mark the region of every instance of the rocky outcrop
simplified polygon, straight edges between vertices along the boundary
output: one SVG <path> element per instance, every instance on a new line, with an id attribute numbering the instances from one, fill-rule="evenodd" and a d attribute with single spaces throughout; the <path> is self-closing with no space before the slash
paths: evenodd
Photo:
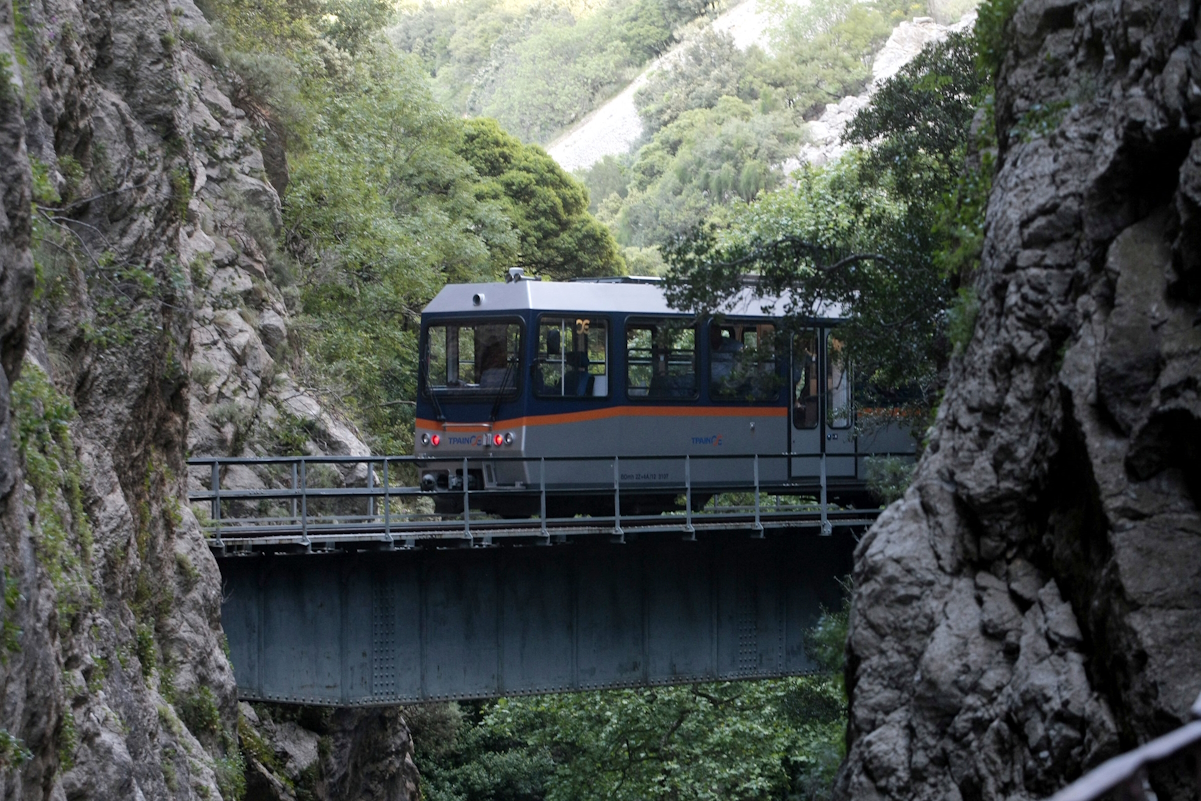
<path id="1" fill-rule="evenodd" d="M 1201 44 L 1197 43 L 1198 4 L 1145 0 L 1026 0 L 1008 27 L 1013 42 L 997 81 L 999 167 L 989 205 L 983 262 L 975 281 L 975 333 L 953 360 L 949 385 L 913 483 L 858 546 L 847 672 L 851 696 L 848 757 L 839 776 L 839 798 L 1022 799 L 1046 796 L 1099 761 L 1180 725 L 1201 686 L 1201 514 L 1201 393 L 1201 248 L 1201 154 Z M 1193 797 L 1170 767 L 1151 777 L 1160 799 Z"/>
<path id="2" fill-rule="evenodd" d="M 20 3 L 20 18 L 6 0 L 0 3 L 0 511 L 0 795 L 11 799 L 240 798 L 257 758 L 242 742 L 255 728 L 241 717 L 220 627 L 220 576 L 186 496 L 186 452 L 237 453 L 268 447 L 276 420 L 298 420 L 305 435 L 295 447 L 365 454 L 363 443 L 288 376 L 293 356 L 285 267 L 273 247 L 280 222 L 280 202 L 264 167 L 255 121 L 229 101 L 233 73 L 214 65 L 213 29 L 190 1 L 98 5 L 59 0 Z M 322 798 L 412 798 L 416 782 L 407 730 L 396 710 L 340 712 L 331 731 L 335 764 L 314 788 Z"/>
<path id="3" fill-rule="evenodd" d="M 407 801 L 418 798 L 416 767 L 413 762 L 412 740 L 398 707 L 365 710 L 264 706 L 255 708 L 243 703 L 243 726 L 254 727 L 246 738 L 249 744 L 248 797 L 252 799 L 293 799 L 304 797 L 327 801 L 331 799 L 353 799 L 364 801 Z"/>

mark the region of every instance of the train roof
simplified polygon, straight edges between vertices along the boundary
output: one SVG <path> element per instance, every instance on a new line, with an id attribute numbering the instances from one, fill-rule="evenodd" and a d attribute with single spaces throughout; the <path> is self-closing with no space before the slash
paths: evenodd
<path id="1" fill-rule="evenodd" d="M 656 279 L 625 278 L 584 280 L 561 282 L 529 280 L 524 279 L 507 283 L 447 284 L 424 309 L 425 314 L 439 314 L 473 312 L 492 313 L 530 311 L 608 313 L 659 315 L 679 315 L 683 312 L 668 305 L 660 282 Z M 786 302 L 778 297 L 756 297 L 752 286 L 746 286 L 720 309 L 721 314 L 734 316 L 777 317 L 785 315 Z M 843 316 L 838 305 L 828 304 L 818 310 L 817 319 L 838 319 Z"/>

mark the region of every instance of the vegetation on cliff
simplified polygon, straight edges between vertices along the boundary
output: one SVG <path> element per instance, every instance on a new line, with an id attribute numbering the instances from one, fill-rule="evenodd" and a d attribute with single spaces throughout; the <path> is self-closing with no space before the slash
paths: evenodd
<path id="1" fill-rule="evenodd" d="M 635 77 L 648 60 L 665 52 L 680 36 L 688 22 L 714 12 L 720 3 L 713 0 L 611 0 L 599 3 L 587 2 L 469 0 L 449 3 L 424 3 L 403 13 L 389 35 L 399 49 L 417 55 L 432 78 L 436 97 L 455 113 L 496 118 L 505 129 L 524 140 L 546 143 L 559 131 L 577 121 Z"/>
<path id="2" fill-rule="evenodd" d="M 693 38 L 678 59 L 654 73 L 635 98 L 645 129 L 643 144 L 627 156 L 610 158 L 583 173 L 599 217 L 609 225 L 623 246 L 663 246 L 706 220 L 724 221 L 727 207 L 781 186 L 786 178 L 782 164 L 796 152 L 806 121 L 816 118 L 827 104 L 861 92 L 871 76 L 870 62 L 898 22 L 926 12 L 926 3 L 907 0 L 874 0 L 865 4 L 831 0 L 777 8 L 780 19 L 769 54 L 756 46 L 742 52 L 729 35 L 707 32 Z"/>
<path id="3" fill-rule="evenodd" d="M 275 250 L 274 280 L 293 297 L 293 329 L 307 358 L 294 360 L 293 368 L 356 420 L 376 451 L 401 453 L 409 451 L 416 375 L 416 333 L 420 310 L 446 281 L 496 280 L 512 265 L 551 277 L 623 273 L 624 262 L 609 233 L 589 215 L 587 191 L 536 146 L 523 144 L 489 120 L 460 120 L 437 103 L 419 61 L 392 48 L 381 35 L 390 12 L 387 3 L 266 3 L 253 15 L 240 4 L 213 0 L 206 12 L 219 23 L 219 36 L 204 46 L 210 57 L 223 64 L 242 92 L 242 104 L 258 114 L 282 144 L 287 163 L 282 245 Z"/>

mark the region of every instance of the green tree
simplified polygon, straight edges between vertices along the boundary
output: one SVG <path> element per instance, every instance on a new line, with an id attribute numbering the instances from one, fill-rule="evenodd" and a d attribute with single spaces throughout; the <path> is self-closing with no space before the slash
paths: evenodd
<path id="1" fill-rule="evenodd" d="M 845 603 L 839 611 L 825 611 L 805 640 L 821 674 L 772 680 L 562 694 L 415 708 L 405 714 L 413 732 L 425 798 L 433 801 L 643 801 L 648 799 L 748 801 L 761 798 L 800 801 L 827 799 L 844 749 L 846 698 L 841 677 L 847 618 Z"/>
<path id="2" fill-rule="evenodd" d="M 513 223 L 518 237 L 518 247 L 510 262 L 535 274 L 556 278 L 620 274 L 624 272 L 623 260 L 611 235 L 587 212 L 589 201 L 587 190 L 566 172 L 538 146 L 524 144 L 501 129 L 495 120 L 481 118 L 466 121 L 458 152 L 483 180 L 475 186 L 475 194 L 481 201 L 498 204 Z"/>
<path id="3" fill-rule="evenodd" d="M 211 0 L 222 39 L 206 45 L 212 58 L 225 59 L 244 103 L 277 131 L 280 119 L 296 120 L 286 141 L 290 179 L 283 196 L 284 228 L 276 278 L 296 283 L 293 325 L 304 354 L 290 366 L 357 422 L 375 450 L 396 453 L 409 449 L 415 388 L 417 324 L 421 309 L 447 281 L 496 280 L 508 266 L 519 264 L 548 275 L 609 274 L 623 269 L 613 238 L 587 213 L 587 192 L 538 148 L 526 146 L 490 122 L 462 121 L 438 104 L 430 91 L 426 64 L 385 44 L 380 31 L 392 7 L 375 0 L 318 0 L 247 5 Z"/>
<path id="4" fill-rule="evenodd" d="M 806 168 L 796 175 L 797 187 L 769 194 L 754 205 L 732 205 L 725 230 L 698 227 L 668 249 L 668 294 L 673 304 L 702 313 L 718 307 L 724 299 L 740 289 L 744 273 L 760 273 L 759 293 L 789 296 L 793 318 L 812 316 L 822 306 L 833 304 L 848 320 L 842 331 L 848 357 L 860 376 L 859 387 L 893 402 L 906 401 L 927 414 L 937 400 L 949 355 L 948 312 L 980 231 L 991 163 L 982 157 L 963 170 L 975 108 L 987 79 L 975 71 L 975 39 L 961 35 L 929 49 L 881 89 L 873 105 L 859 114 L 848 130 L 849 140 L 871 144 L 825 169 Z"/>
<path id="5" fill-rule="evenodd" d="M 731 35 L 707 29 L 695 39 L 667 66 L 652 73 L 645 84 L 634 96 L 638 111 L 648 134 L 652 134 L 679 118 L 682 113 L 691 109 L 712 108 L 725 96 L 752 99 L 750 93 L 739 89 L 748 71 L 748 56 L 736 46 Z"/>
<path id="6" fill-rule="evenodd" d="M 659 131 L 649 144 L 640 149 L 630 171 L 630 189 L 617 214 L 617 235 L 622 244 L 641 247 L 662 246 L 711 217 L 717 209 L 736 200 L 751 201 L 763 190 L 770 190 L 784 179 L 779 165 L 792 152 L 801 134 L 787 114 L 756 114 L 753 106 L 733 96 L 720 97 L 713 108 L 690 109 Z"/>
<path id="7" fill-rule="evenodd" d="M 544 0 L 503 4 L 495 0 L 460 0 L 447 5 L 425 4 L 402 15 L 389 35 L 398 47 L 421 57 L 435 82 L 437 97 L 462 114 L 495 117 L 504 128 L 525 141 L 545 142 L 601 104 L 636 75 L 648 60 L 662 54 L 676 42 L 679 28 L 699 15 L 714 12 L 714 4 L 697 0 L 609 0 L 597 3 Z"/>
<path id="8" fill-rule="evenodd" d="M 978 71 L 975 40 L 971 33 L 955 33 L 942 42 L 928 46 L 873 95 L 871 105 L 859 112 L 849 125 L 843 138 L 845 142 L 869 146 L 869 163 L 873 171 L 888 175 L 898 193 L 909 198 L 938 197 L 951 190 L 963 168 L 971 123 L 989 86 L 987 76 Z"/>

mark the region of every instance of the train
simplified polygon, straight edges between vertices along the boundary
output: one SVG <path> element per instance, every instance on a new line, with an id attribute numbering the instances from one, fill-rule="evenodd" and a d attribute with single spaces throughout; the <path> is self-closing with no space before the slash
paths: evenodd
<path id="1" fill-rule="evenodd" d="M 916 442 L 902 416 L 875 415 L 872 426 L 859 425 L 853 370 L 844 361 L 837 329 L 844 319 L 837 307 L 825 307 L 804 321 L 786 320 L 784 299 L 760 297 L 748 286 L 713 315 L 702 318 L 670 307 L 659 280 L 634 277 L 541 281 L 512 270 L 506 282 L 446 285 L 422 312 L 414 439 L 422 489 L 433 494 L 438 513 L 461 513 L 466 502 L 472 509 L 508 517 L 612 514 L 615 503 L 623 514 L 656 514 L 681 508 L 683 502 L 699 509 L 714 494 L 752 489 L 779 496 L 809 496 L 845 506 L 876 506 L 866 483 L 867 460 L 875 455 L 914 459 Z"/>

